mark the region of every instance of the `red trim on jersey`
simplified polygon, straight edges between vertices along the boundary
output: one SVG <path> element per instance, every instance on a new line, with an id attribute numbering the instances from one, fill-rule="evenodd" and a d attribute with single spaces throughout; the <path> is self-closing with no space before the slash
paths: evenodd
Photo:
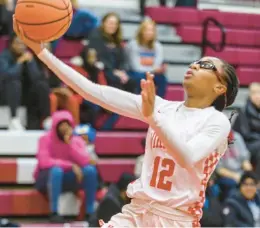
<path id="1" fill-rule="evenodd" d="M 199 194 L 200 200 L 198 201 L 193 205 L 188 208 L 188 212 L 197 219 L 193 222 L 193 227 L 200 227 L 200 225 L 199 221 L 202 216 L 202 210 L 205 200 L 205 193 L 207 186 L 208 181 L 216 166 L 220 158 L 221 157 L 219 153 L 215 152 L 210 155 L 207 158 L 204 163 L 204 169 L 203 174 L 204 172 L 205 176 L 201 182 L 201 190 Z"/>

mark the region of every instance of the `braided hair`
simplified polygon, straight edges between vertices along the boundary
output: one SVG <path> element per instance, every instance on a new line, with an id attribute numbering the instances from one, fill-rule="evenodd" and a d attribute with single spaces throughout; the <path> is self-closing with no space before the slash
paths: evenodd
<path id="1" fill-rule="evenodd" d="M 223 94 L 216 98 L 216 99 L 212 104 L 215 108 L 217 110 L 222 112 L 226 107 L 231 106 L 234 102 L 238 92 L 239 86 L 239 81 L 236 74 L 235 68 L 224 60 L 221 60 L 223 65 L 222 67 L 223 69 L 223 77 L 225 81 L 227 86 L 227 90 L 226 93 Z M 231 133 L 230 132 L 228 139 L 228 144 L 233 144 L 234 139 L 233 138 Z M 231 122 L 232 118 L 236 112 L 234 111 L 232 111 L 229 121 Z"/>
<path id="2" fill-rule="evenodd" d="M 226 82 L 227 86 L 227 90 L 225 94 L 223 94 L 216 98 L 216 99 L 212 104 L 218 111 L 222 111 L 227 107 L 233 104 L 237 95 L 239 87 L 239 81 L 236 74 L 235 68 L 224 60 L 221 60 L 223 64 L 223 69 L 224 73 L 223 74 L 223 78 Z"/>

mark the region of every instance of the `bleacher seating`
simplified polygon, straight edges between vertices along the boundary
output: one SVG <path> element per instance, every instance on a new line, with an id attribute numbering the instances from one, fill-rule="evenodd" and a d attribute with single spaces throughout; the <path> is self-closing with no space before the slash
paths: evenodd
<path id="1" fill-rule="evenodd" d="M 171 24 L 177 28 L 177 33 L 181 36 L 184 43 L 189 43 L 201 45 L 202 39 L 202 25 L 205 19 L 210 18 L 214 18 L 224 26 L 226 34 L 226 47 L 220 52 L 216 52 L 210 48 L 206 48 L 205 53 L 206 56 L 216 56 L 224 59 L 237 67 L 239 78 L 241 82 L 241 85 L 245 86 L 254 81 L 260 81 L 258 74 L 260 70 L 259 66 L 260 48 L 259 49 L 260 41 L 259 42 L 260 34 L 260 27 L 259 23 L 260 19 L 260 15 L 254 14 L 233 13 L 229 12 L 222 12 L 215 10 L 199 10 L 181 7 L 172 8 L 156 7 L 149 7 L 146 11 L 148 15 L 152 17 L 157 22 Z M 209 28 L 207 38 L 213 43 L 220 43 L 220 29 L 211 25 Z"/>
<path id="2" fill-rule="evenodd" d="M 31 216 L 48 215 L 49 211 L 48 200 L 32 188 L 34 182 L 33 173 L 37 162 L 35 156 L 37 149 L 38 138 L 45 132 L 41 131 L 13 132 L 0 131 L 0 141 L 1 145 L 0 152 L 0 182 L 2 186 L 6 184 L 6 188 L 0 190 L 0 215 L 17 216 Z M 116 182 L 123 172 L 133 173 L 135 165 L 135 158 L 124 158 L 125 155 L 135 155 L 142 154 L 143 150 L 141 145 L 141 141 L 145 135 L 144 133 L 111 133 L 113 134 L 107 133 L 98 133 L 97 138 L 97 154 L 107 156 L 116 154 L 118 158 L 102 158 L 98 161 L 97 168 L 102 179 L 106 182 Z M 17 185 L 18 187 L 13 187 L 13 185 Z M 20 186 L 26 186 L 21 188 Z"/>
<path id="3" fill-rule="evenodd" d="M 230 12 L 223 12 L 216 10 L 198 10 L 193 8 L 183 7 L 170 8 L 162 7 L 147 7 L 146 10 L 146 14 L 150 16 L 154 20 L 159 23 L 163 23 L 175 25 L 201 25 L 207 18 L 211 17 L 215 19 L 222 24 L 225 28 L 254 29 L 260 29 L 259 19 L 260 21 L 260 14 L 250 14 Z"/>
<path id="4" fill-rule="evenodd" d="M 226 43 L 227 45 L 254 46 L 260 46 L 260 30 L 247 29 L 227 28 L 226 29 Z M 203 27 L 200 25 L 195 26 L 187 25 L 180 25 L 178 26 L 177 27 L 177 33 L 181 36 L 184 43 L 188 43 L 201 44 L 202 40 L 202 33 Z M 208 38 L 211 42 L 215 43 L 219 43 L 221 34 L 219 29 L 214 27 L 210 27 L 208 33 Z"/>

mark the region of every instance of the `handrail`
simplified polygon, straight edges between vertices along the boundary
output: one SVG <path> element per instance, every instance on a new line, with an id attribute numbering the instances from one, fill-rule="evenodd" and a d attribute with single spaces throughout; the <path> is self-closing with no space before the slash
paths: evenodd
<path id="1" fill-rule="evenodd" d="M 212 49 L 217 52 L 221 52 L 224 48 L 226 44 L 226 30 L 224 26 L 214 18 L 210 17 L 206 19 L 205 19 L 203 23 L 202 40 L 202 56 L 204 56 L 207 47 L 213 48 Z M 207 35 L 208 37 L 208 33 L 209 27 L 212 23 L 220 29 L 221 33 L 221 41 L 219 44 L 215 44 L 209 41 Z"/>

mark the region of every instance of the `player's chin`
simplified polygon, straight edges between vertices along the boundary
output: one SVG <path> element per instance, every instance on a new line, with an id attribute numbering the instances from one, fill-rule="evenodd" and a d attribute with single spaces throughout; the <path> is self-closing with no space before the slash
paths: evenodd
<path id="1" fill-rule="evenodd" d="M 183 81 L 183 86 L 188 86 L 189 84 L 189 86 L 193 84 L 194 84 L 194 79 L 193 78 L 189 78 L 185 77 Z"/>

